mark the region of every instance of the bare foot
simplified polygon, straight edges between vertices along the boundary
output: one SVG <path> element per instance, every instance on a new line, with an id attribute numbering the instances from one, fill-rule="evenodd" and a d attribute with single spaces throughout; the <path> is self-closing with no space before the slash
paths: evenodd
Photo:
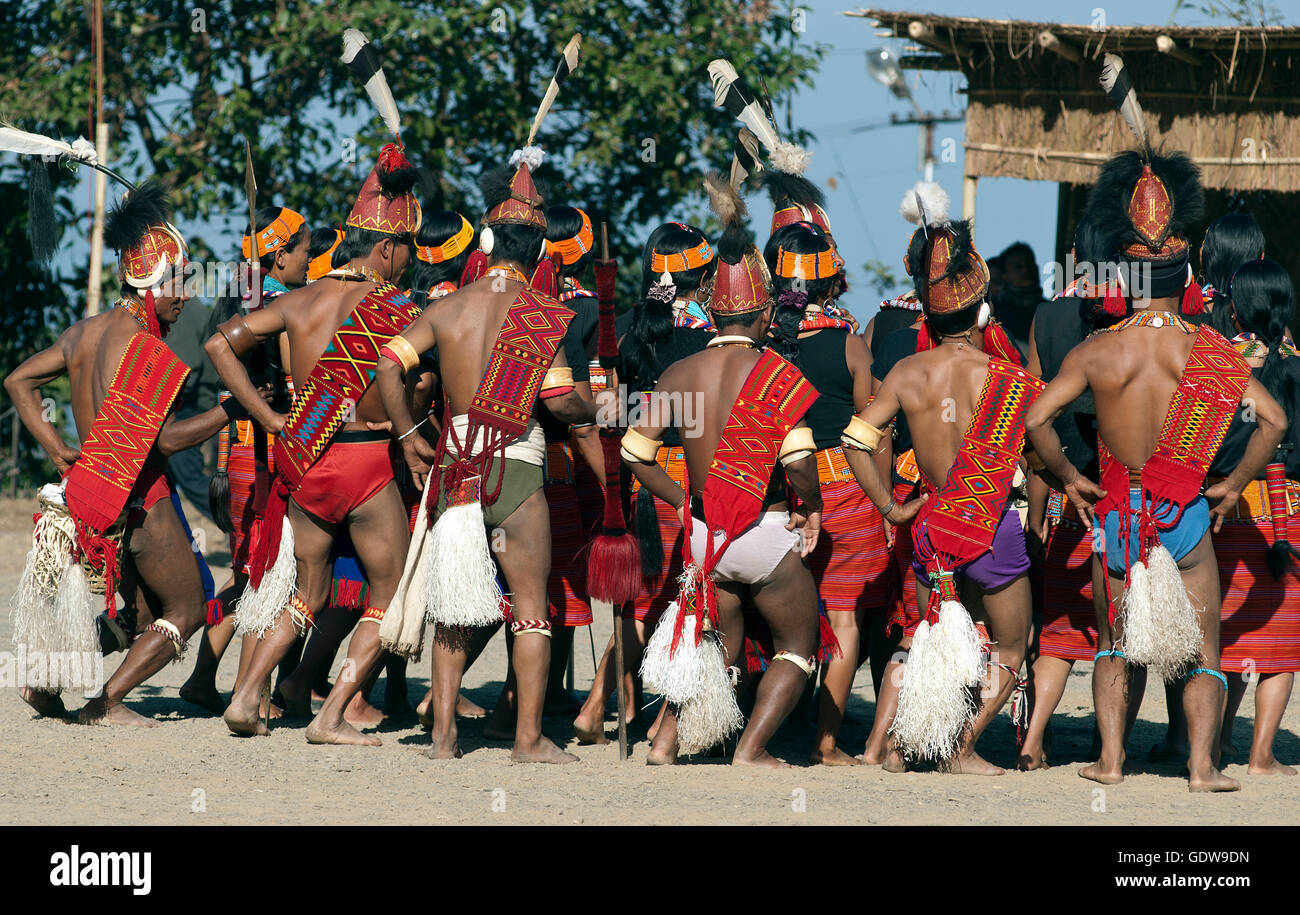
<path id="1" fill-rule="evenodd" d="M 579 761 L 579 757 L 564 751 L 553 742 L 544 736 L 540 736 L 531 746 L 525 746 L 517 742 L 512 750 L 511 757 L 513 762 L 562 764 Z"/>
<path id="2" fill-rule="evenodd" d="M 1027 751 L 1023 750 L 1018 757 L 1016 765 L 1017 769 L 1021 771 L 1025 771 L 1046 770 L 1050 767 L 1047 761 L 1046 753 L 1041 749 Z"/>
<path id="3" fill-rule="evenodd" d="M 215 715 L 221 715 L 227 704 L 213 684 L 193 685 L 188 681 L 179 689 L 179 694 L 182 699 Z"/>
<path id="4" fill-rule="evenodd" d="M 1149 754 L 1149 759 L 1154 762 L 1185 762 L 1189 752 L 1189 745 L 1185 742 L 1173 742 L 1165 740 L 1153 746 Z"/>
<path id="5" fill-rule="evenodd" d="M 1197 793 L 1208 792 L 1228 792 L 1240 790 L 1240 785 L 1238 781 L 1223 774 L 1216 769 L 1211 768 L 1203 774 L 1199 775 L 1194 774 L 1189 777 L 1189 791 Z"/>
<path id="6" fill-rule="evenodd" d="M 902 773 L 907 771 L 907 767 L 906 762 L 899 751 L 895 748 L 891 747 L 887 752 L 880 765 L 884 771 L 892 773 Z"/>
<path id="7" fill-rule="evenodd" d="M 276 703 L 283 711 L 283 716 L 289 718 L 312 718 L 311 693 L 310 689 L 298 687 L 291 676 L 280 683 L 275 697 Z"/>
<path id="8" fill-rule="evenodd" d="M 421 755 L 427 758 L 436 760 L 451 759 L 458 759 L 462 757 L 462 752 L 455 737 L 451 736 L 441 739 L 433 738 L 431 747 L 422 751 Z"/>
<path id="9" fill-rule="evenodd" d="M 237 705 L 232 696 L 232 701 L 225 711 L 222 717 L 230 731 L 237 736 L 265 736 L 269 734 L 257 703 L 249 707 Z"/>
<path id="10" fill-rule="evenodd" d="M 158 727 L 158 721 L 139 715 L 119 702 L 109 706 L 103 697 L 91 701 L 81 709 L 78 718 L 80 723 L 90 725 L 122 726 L 146 728 Z"/>
<path id="11" fill-rule="evenodd" d="M 810 755 L 810 762 L 816 765 L 839 766 L 854 766 L 863 764 L 863 760 L 849 755 L 837 747 L 833 747 L 828 754 L 819 749 L 814 749 Z"/>
<path id="12" fill-rule="evenodd" d="M 469 719 L 481 719 L 487 717 L 487 710 L 476 703 L 469 699 L 462 693 L 458 695 L 455 713 L 457 717 Z"/>
<path id="13" fill-rule="evenodd" d="M 988 762 L 981 757 L 972 749 L 959 754 L 948 761 L 947 770 L 950 774 L 988 776 L 999 776 L 1005 774 L 1005 770 Z"/>
<path id="14" fill-rule="evenodd" d="M 664 717 L 668 705 L 667 701 L 661 704 L 660 710 L 655 720 L 647 731 L 647 739 L 653 742 L 657 734 Z M 631 719 L 629 716 L 629 724 Z"/>
<path id="15" fill-rule="evenodd" d="M 1100 760 L 1081 769 L 1078 774 L 1083 778 L 1107 785 L 1113 785 L 1121 783 L 1124 779 L 1122 760 L 1115 764 L 1106 764 Z"/>
<path id="16" fill-rule="evenodd" d="M 743 757 L 738 754 L 733 754 L 731 765 L 737 767 L 749 767 L 772 768 L 792 768 L 791 764 L 772 756 L 765 749 L 753 757 Z"/>
<path id="17" fill-rule="evenodd" d="M 1252 761 L 1248 767 L 1248 774 L 1253 775 L 1297 775 L 1297 769 L 1280 763 L 1274 758 L 1270 757 L 1267 761 L 1262 761 L 1258 763 Z"/>
<path id="18" fill-rule="evenodd" d="M 356 693 L 343 712 L 344 721 L 355 727 L 364 728 L 375 727 L 382 723 L 385 717 L 383 712 L 369 703 L 361 693 Z"/>
<path id="19" fill-rule="evenodd" d="M 580 744 L 584 745 L 597 744 L 605 744 L 609 742 L 605 734 L 603 717 L 599 719 L 580 711 L 573 723 L 573 728 Z"/>
<path id="20" fill-rule="evenodd" d="M 306 739 L 311 744 L 326 744 L 372 746 L 381 746 L 382 742 L 377 736 L 360 733 L 345 720 L 339 721 L 335 726 L 331 727 L 324 723 L 319 714 L 309 725 L 306 730 Z"/>
<path id="21" fill-rule="evenodd" d="M 647 756 L 646 764 L 650 766 L 673 765 L 677 764 L 678 760 L 678 747 L 675 745 L 667 749 L 652 744 Z"/>
<path id="22" fill-rule="evenodd" d="M 56 692 L 26 688 L 20 689 L 20 697 L 41 716 L 63 719 L 68 718 L 68 711 L 64 705 L 60 694 Z"/>

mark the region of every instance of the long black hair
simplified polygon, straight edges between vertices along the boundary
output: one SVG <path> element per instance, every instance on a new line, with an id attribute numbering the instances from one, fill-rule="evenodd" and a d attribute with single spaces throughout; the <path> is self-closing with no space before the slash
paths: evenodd
<path id="1" fill-rule="evenodd" d="M 473 235 L 463 251 L 451 259 L 435 264 L 426 262 L 417 256 L 413 261 L 411 286 L 413 299 L 423 306 L 429 291 L 437 284 L 448 281 L 459 284 L 460 278 L 471 253 L 477 244 Z M 462 229 L 463 218 L 460 213 L 452 211 L 424 212 L 422 223 L 416 237 L 417 246 L 436 247 L 444 244 Z"/>
<path id="2" fill-rule="evenodd" d="M 623 343 L 624 354 L 634 363 L 641 366 L 655 377 L 665 367 L 658 364 L 656 353 L 657 344 L 671 337 L 673 325 L 672 303 L 647 295 L 661 275 L 652 269 L 652 254 L 665 255 L 677 254 L 698 246 L 707 239 L 699 229 L 682 223 L 665 223 L 652 232 L 644 247 L 641 296 L 634 309 L 631 325 Z M 716 272 L 716 257 L 701 267 L 672 273 L 677 298 L 698 290 Z"/>
<path id="3" fill-rule="evenodd" d="M 803 318 L 807 303 L 825 301 L 838 290 L 840 285 L 838 274 L 818 279 L 790 278 L 779 276 L 777 271 L 779 251 L 784 250 L 798 255 L 822 253 L 831 249 L 833 245 L 821 229 L 811 223 L 797 222 L 782 227 L 769 238 L 764 250 L 764 257 L 772 277 L 772 289 L 776 302 L 771 328 L 774 349 L 785 358 L 793 362 L 799 355 L 799 325 Z"/>
<path id="4" fill-rule="evenodd" d="M 1207 230 L 1200 250 L 1201 266 L 1201 283 L 1214 289 L 1210 322 L 1213 327 L 1226 337 L 1231 338 L 1234 334 L 1229 299 L 1228 287 L 1234 271 L 1244 263 L 1262 258 L 1265 251 L 1265 237 L 1255 218 L 1248 212 L 1240 211 L 1227 213 L 1214 222 Z"/>
<path id="5" fill-rule="evenodd" d="M 555 205 L 546 210 L 547 226 L 545 236 L 548 241 L 555 242 L 576 238 L 579 234 L 583 225 L 582 211 L 574 207 L 565 205 Z M 567 264 L 557 263 L 559 278 L 562 282 L 566 277 L 579 277 L 594 256 L 594 243 L 592 247 L 573 263 Z"/>
<path id="6" fill-rule="evenodd" d="M 1285 409 L 1289 424 L 1292 420 L 1296 391 L 1294 379 L 1284 366 L 1280 345 L 1293 315 L 1296 293 L 1286 269 L 1274 261 L 1266 259 L 1253 259 L 1240 265 L 1230 279 L 1229 285 L 1231 306 L 1229 320 L 1234 316 L 1242 331 L 1253 333 L 1268 346 L 1268 353 L 1258 373 L 1259 380 L 1269 392 Z"/>

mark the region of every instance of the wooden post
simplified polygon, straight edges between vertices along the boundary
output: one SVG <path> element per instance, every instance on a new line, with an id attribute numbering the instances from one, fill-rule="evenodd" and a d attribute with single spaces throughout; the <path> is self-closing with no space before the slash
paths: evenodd
<path id="1" fill-rule="evenodd" d="M 107 177 L 102 171 L 94 170 L 94 205 L 86 309 L 86 317 L 99 313 L 102 297 L 103 228 L 106 203 Z M 96 155 L 100 164 L 108 164 L 108 128 L 103 118 L 103 31 L 102 0 L 94 0 L 96 59 L 96 95 L 95 136 Z"/>
<path id="2" fill-rule="evenodd" d="M 974 219 L 976 208 L 976 197 L 978 176 L 972 175 L 965 175 L 963 179 L 962 212 L 962 219 L 969 220 Z"/>
<path id="3" fill-rule="evenodd" d="M 616 681 L 619 757 L 620 761 L 625 761 L 628 757 L 628 749 L 626 703 L 624 692 L 625 666 L 623 650 L 623 620 L 624 604 L 614 604 L 614 650 L 616 658 Z"/>

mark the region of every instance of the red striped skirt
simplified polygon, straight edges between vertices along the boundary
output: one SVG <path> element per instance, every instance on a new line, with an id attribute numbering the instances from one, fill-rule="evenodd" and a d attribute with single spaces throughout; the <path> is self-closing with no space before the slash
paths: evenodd
<path id="1" fill-rule="evenodd" d="M 1266 556 L 1274 537 L 1272 521 L 1266 518 L 1260 521 L 1226 520 L 1219 532 L 1211 535 L 1219 566 L 1222 597 L 1220 644 L 1223 671 L 1269 673 L 1300 671 L 1300 568 L 1294 562 L 1282 580 L 1275 579 L 1267 566 Z M 1291 543 L 1300 545 L 1300 516 L 1294 515 L 1288 519 L 1288 537 Z"/>
<path id="2" fill-rule="evenodd" d="M 1063 520 L 1057 523 L 1050 539 L 1043 567 L 1042 629 L 1039 638 L 1039 651 L 1041 655 L 1071 660 L 1093 660 L 1097 650 L 1098 638 L 1092 588 L 1093 544 L 1092 534 L 1076 521 Z"/>
<path id="3" fill-rule="evenodd" d="M 577 491 L 573 484 L 565 482 L 550 482 L 544 488 L 550 515 L 551 549 L 551 567 L 547 585 L 549 616 L 563 625 L 572 627 L 592 624 L 591 609 L 586 597 L 586 553 L 582 550 L 587 541 L 581 516 Z"/>
<path id="4" fill-rule="evenodd" d="M 910 637 L 921 620 L 917 608 L 916 580 L 912 567 L 914 549 L 911 534 L 911 523 L 901 527 L 896 527 L 894 531 L 894 543 L 891 553 L 894 570 L 893 611 L 889 624 L 902 626 L 906 636 Z"/>
<path id="5" fill-rule="evenodd" d="M 856 481 L 842 481 L 821 484 L 823 503 L 822 528 L 817 547 L 808 557 L 808 565 L 817 583 L 819 594 L 828 611 L 882 610 L 888 608 L 893 588 L 891 558 L 880 515 Z"/>
<path id="6" fill-rule="evenodd" d="M 256 475 L 253 445 L 231 442 L 227 466 L 230 495 L 230 512 L 232 524 L 232 531 L 229 537 L 233 569 L 247 575 L 247 566 L 260 534 L 260 520 L 256 518 L 253 509 L 253 499 Z"/>

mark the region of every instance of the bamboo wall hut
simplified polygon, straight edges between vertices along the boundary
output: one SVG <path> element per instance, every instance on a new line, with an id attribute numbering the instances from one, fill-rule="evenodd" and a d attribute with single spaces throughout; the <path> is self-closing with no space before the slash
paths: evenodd
<path id="1" fill-rule="evenodd" d="M 967 78 L 963 214 L 975 216 L 977 183 L 981 176 L 1056 181 L 1059 200 L 1055 257 L 1062 260 L 1097 167 L 1115 152 L 1133 146 L 1133 137 L 1098 84 L 1103 53 L 1120 53 L 1133 77 L 1155 145 L 1186 151 L 1200 166 L 1207 195 L 1207 224 L 1233 208 L 1253 212 L 1269 239 L 1269 256 L 1282 262 L 1300 283 L 1300 246 L 1293 243 L 1297 213 L 1300 209 L 1300 27 L 1106 27 L 1104 21 L 1082 25 L 993 20 L 862 9 L 845 14 L 874 21 L 881 35 L 907 40 L 899 64 L 905 69 L 960 71 Z"/>

